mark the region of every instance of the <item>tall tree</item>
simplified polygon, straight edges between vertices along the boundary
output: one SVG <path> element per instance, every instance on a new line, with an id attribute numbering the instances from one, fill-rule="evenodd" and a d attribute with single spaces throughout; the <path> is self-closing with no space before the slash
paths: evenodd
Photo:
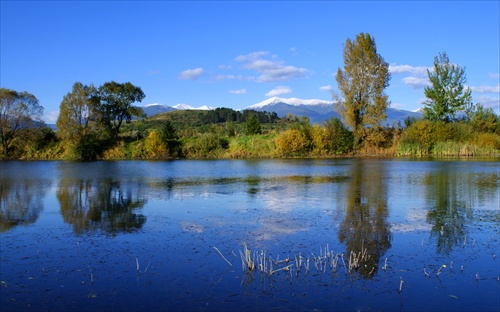
<path id="1" fill-rule="evenodd" d="M 251 113 L 247 119 L 245 123 L 245 135 L 253 135 L 260 134 L 261 132 L 261 126 L 259 120 L 255 115 L 256 114 Z"/>
<path id="2" fill-rule="evenodd" d="M 133 116 L 137 116 L 139 117 L 144 115 L 142 108 L 132 105 L 133 103 L 142 101 L 145 97 L 145 95 L 139 87 L 133 85 L 129 82 L 125 83 L 117 83 L 113 81 L 106 83 L 99 88 L 93 97 L 94 101 L 99 102 L 101 121 L 106 128 L 112 142 L 116 141 L 123 121 L 130 122 Z"/>
<path id="3" fill-rule="evenodd" d="M 464 89 L 464 83 L 466 83 L 466 78 L 465 69 L 455 64 L 451 64 L 445 52 L 434 58 L 434 67 L 433 71 L 427 70 L 428 77 L 431 85 L 424 88 L 424 93 L 427 99 L 423 103 L 425 107 L 423 109 L 423 115 L 425 119 L 439 121 L 450 122 L 455 118 L 455 114 L 472 105 L 471 90 L 468 88 Z"/>
<path id="4" fill-rule="evenodd" d="M 76 82 L 73 86 L 72 91 L 65 95 L 60 106 L 60 113 L 56 125 L 58 130 L 58 134 L 60 138 L 67 142 L 75 157 L 85 159 L 92 159 L 98 156 L 98 151 L 101 139 L 102 128 L 99 122 L 99 108 L 95 100 L 93 102 L 91 97 L 95 94 L 96 90 L 93 85 L 85 86 L 80 82 Z"/>
<path id="5" fill-rule="evenodd" d="M 377 51 L 375 40 L 369 34 L 361 33 L 356 36 L 354 41 L 347 39 L 343 50 L 344 66 L 344 70 L 338 69 L 336 79 L 341 95 L 336 96 L 337 103 L 336 108 L 346 124 L 352 128 L 356 140 L 356 144 L 360 143 L 364 136 L 364 127 L 369 126 L 377 128 L 386 117 L 386 110 L 389 105 L 388 96 L 384 93 L 384 89 L 389 86 L 390 74 L 388 65 Z"/>
<path id="6" fill-rule="evenodd" d="M 27 92 L 18 92 L 10 89 L 0 88 L 0 138 L 2 150 L 2 157 L 6 158 L 8 156 L 12 142 L 21 134 L 23 130 L 43 127 L 44 123 L 42 120 L 43 108 L 39 103 L 37 98 L 33 95 Z"/>

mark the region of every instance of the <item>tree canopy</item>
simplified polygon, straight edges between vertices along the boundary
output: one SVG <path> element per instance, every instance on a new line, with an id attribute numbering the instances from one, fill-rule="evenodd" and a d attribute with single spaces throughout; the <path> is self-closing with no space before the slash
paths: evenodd
<path id="1" fill-rule="evenodd" d="M 112 142 L 116 141 L 123 121 L 130 122 L 133 116 L 140 117 L 144 115 L 142 108 L 131 105 L 136 102 L 140 102 L 146 97 L 140 87 L 134 86 L 130 82 L 122 83 L 112 81 L 103 84 L 92 97 L 93 101 L 97 102 L 100 112 L 101 123 L 105 126 Z"/>
<path id="2" fill-rule="evenodd" d="M 386 63 L 381 55 L 377 53 L 375 39 L 367 33 L 361 33 L 356 36 L 354 41 L 347 39 L 343 50 L 344 66 L 344 70 L 338 69 L 336 79 L 341 96 L 337 96 L 337 110 L 347 125 L 351 126 L 358 144 L 364 137 L 364 127 L 368 126 L 377 128 L 386 117 L 386 110 L 389 105 L 388 96 L 384 93 L 384 89 L 389 86 L 390 75 L 388 63 Z"/>
<path id="3" fill-rule="evenodd" d="M 23 130 L 36 128 L 40 128 L 45 125 L 42 120 L 43 108 L 39 103 L 37 98 L 33 95 L 27 92 L 18 92 L 14 90 L 4 88 L 0 88 L 0 138 L 2 150 L 2 157 L 8 157 L 11 145 L 14 140 L 19 137 Z"/>
<path id="4" fill-rule="evenodd" d="M 445 51 L 434 58 L 434 66 L 433 70 L 427 70 L 428 77 L 431 85 L 424 88 L 424 93 L 427 99 L 422 103 L 424 104 L 423 113 L 424 118 L 429 120 L 449 122 L 452 121 L 457 113 L 472 105 L 471 90 L 468 88 L 464 89 L 464 85 L 466 81 L 465 69 L 458 65 L 450 63 L 449 59 Z"/>
<path id="5" fill-rule="evenodd" d="M 60 107 L 60 113 L 56 124 L 58 131 L 58 135 L 67 142 L 72 151 L 73 156 L 84 159 L 91 159 L 97 157 L 98 146 L 102 143 L 102 126 L 99 122 L 99 109 L 95 101 L 91 101 L 91 96 L 97 91 L 93 85 L 85 86 L 81 82 L 76 82 L 73 86 L 72 91 L 63 97 Z"/>

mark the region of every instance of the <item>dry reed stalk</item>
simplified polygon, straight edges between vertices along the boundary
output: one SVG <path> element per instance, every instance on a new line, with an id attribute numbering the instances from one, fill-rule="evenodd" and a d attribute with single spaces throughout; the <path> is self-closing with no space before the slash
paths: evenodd
<path id="1" fill-rule="evenodd" d="M 387 269 L 387 262 L 388 258 L 386 258 L 385 261 L 385 263 L 383 267 L 382 268 L 385 272 Z"/>
<path id="2" fill-rule="evenodd" d="M 438 276 L 443 272 L 441 270 L 444 268 L 446 268 L 446 265 L 442 264 L 444 265 L 441 265 L 441 266 L 438 270 L 436 274 L 436 276 Z"/>
<path id="3" fill-rule="evenodd" d="M 241 253 L 241 251 L 240 251 L 240 255 L 242 260 L 243 270 L 253 271 L 255 268 L 255 263 L 252 259 L 251 256 L 251 252 L 247 247 L 246 242 L 244 245 L 244 254 Z"/>
<path id="4" fill-rule="evenodd" d="M 430 274 L 426 272 L 426 268 L 424 267 L 423 271 L 424 269 L 424 275 L 428 277 L 430 277 Z"/>
<path id="5" fill-rule="evenodd" d="M 222 254 L 218 248 L 214 246 L 213 248 L 217 251 L 222 258 L 231 266 L 233 265 L 222 255 Z"/>

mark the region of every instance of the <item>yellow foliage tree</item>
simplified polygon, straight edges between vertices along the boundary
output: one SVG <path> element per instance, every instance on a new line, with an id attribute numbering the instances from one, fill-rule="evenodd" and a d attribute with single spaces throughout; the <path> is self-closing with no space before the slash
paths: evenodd
<path id="1" fill-rule="evenodd" d="M 149 156 L 153 158 L 157 158 L 166 157 L 168 154 L 168 150 L 166 146 L 162 140 L 160 135 L 155 131 L 154 130 L 149 133 L 149 134 L 145 141 L 145 148 Z"/>
<path id="2" fill-rule="evenodd" d="M 327 130 L 323 127 L 315 123 L 312 127 L 311 132 L 311 136 L 313 147 L 313 153 L 317 155 L 325 155 L 328 153 L 329 145 L 328 135 Z"/>
<path id="3" fill-rule="evenodd" d="M 307 149 L 310 143 L 307 139 L 305 135 L 298 130 L 294 129 L 289 129 L 277 136 L 275 140 L 276 145 L 279 152 L 284 156 L 300 156 L 307 152 Z"/>

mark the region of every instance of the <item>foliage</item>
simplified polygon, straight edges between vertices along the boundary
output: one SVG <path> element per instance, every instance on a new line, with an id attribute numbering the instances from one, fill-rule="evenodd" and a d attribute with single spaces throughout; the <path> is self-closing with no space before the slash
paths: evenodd
<path id="1" fill-rule="evenodd" d="M 202 133 L 190 138 L 184 143 L 182 148 L 182 152 L 186 157 L 199 158 L 207 158 L 218 157 L 224 150 L 228 148 L 230 142 L 225 138 L 221 137 L 214 133 Z"/>
<path id="2" fill-rule="evenodd" d="M 452 137 L 451 130 L 451 125 L 440 122 L 435 122 L 428 120 L 418 120 L 406 129 L 402 136 L 401 143 L 405 144 L 409 143 L 412 144 L 418 144 L 420 148 L 429 153 L 436 142 L 445 141 Z"/>
<path id="3" fill-rule="evenodd" d="M 355 139 L 355 144 L 357 147 L 364 137 L 363 127 L 373 127 L 378 129 L 381 123 L 386 117 L 386 109 L 389 105 L 388 96 L 384 93 L 384 89 L 389 86 L 390 75 L 388 63 L 377 53 L 375 39 L 368 34 L 360 33 L 356 37 L 354 42 L 349 39 L 346 40 L 343 53 L 344 61 L 344 70 L 338 69 L 336 79 L 342 97 L 337 96 L 337 110 L 342 117 L 345 123 L 353 129 Z"/>
<path id="4" fill-rule="evenodd" d="M 14 140 L 18 139 L 22 136 L 24 140 L 31 140 L 30 134 L 36 134 L 37 130 L 41 129 L 45 126 L 42 120 L 43 108 L 39 103 L 37 98 L 33 95 L 27 92 L 18 92 L 10 89 L 0 88 L 0 145 L 2 149 L 2 158 L 8 158 L 11 146 Z"/>
<path id="5" fill-rule="evenodd" d="M 148 136 L 145 140 L 145 148 L 148 153 L 149 156 L 153 158 L 163 158 L 168 156 L 168 151 L 167 147 L 162 138 L 162 135 L 153 130 L 153 131 L 150 132 Z"/>
<path id="6" fill-rule="evenodd" d="M 274 142 L 275 134 L 266 134 L 264 135 L 260 135 L 242 136 L 234 137 L 229 140 L 229 147 L 222 156 L 226 158 L 269 158 L 276 157 L 276 146 Z"/>
<path id="7" fill-rule="evenodd" d="M 491 148 L 495 150 L 500 150 L 500 134 L 496 133 L 484 132 L 486 133 L 480 133 L 476 135 L 472 141 L 476 146 L 487 148 Z"/>
<path id="8" fill-rule="evenodd" d="M 81 82 L 76 82 L 73 86 L 72 91 L 64 96 L 60 106 L 60 113 L 56 124 L 58 131 L 58 136 L 68 144 L 68 154 L 70 158 L 83 159 L 94 159 L 100 156 L 100 152 L 103 147 L 103 143 L 104 139 L 102 135 L 103 128 L 99 121 L 99 110 L 98 103 L 92 100 L 92 95 L 97 91 L 93 85 L 85 86 Z"/>
<path id="9" fill-rule="evenodd" d="M 133 85 L 129 82 L 123 83 L 117 83 L 112 81 L 103 84 L 92 96 L 93 103 L 99 110 L 100 121 L 105 127 L 112 142 L 115 142 L 118 137 L 119 131 L 123 121 L 128 122 L 132 121 L 132 116 L 142 117 L 144 114 L 142 108 L 131 105 L 136 102 L 141 102 L 145 97 L 145 95 L 139 87 Z"/>
<path id="10" fill-rule="evenodd" d="M 495 133 L 500 134 L 500 119 L 498 115 L 494 112 L 492 108 L 485 109 L 481 104 L 477 104 L 474 111 L 470 113 L 469 118 L 469 123 L 476 131 L 490 133 Z"/>
<path id="11" fill-rule="evenodd" d="M 167 148 L 167 154 L 170 156 L 179 156 L 181 152 L 181 147 L 182 143 L 179 138 L 177 131 L 170 121 L 168 119 L 162 126 L 159 133 L 161 141 Z"/>
<path id="12" fill-rule="evenodd" d="M 432 85 L 424 87 L 424 92 L 427 99 L 424 102 L 423 114 L 425 119 L 439 121 L 449 122 L 454 120 L 456 114 L 464 110 L 472 104 L 471 92 L 469 88 L 464 90 L 464 85 L 466 82 L 465 68 L 450 63 L 449 59 L 446 53 L 440 53 L 434 60 L 434 71 L 427 70 L 429 80 Z"/>
<path id="13" fill-rule="evenodd" d="M 322 156 L 324 156 L 328 154 L 329 146 L 330 141 L 329 143 L 328 133 L 325 127 L 323 127 L 318 124 L 313 124 L 310 132 L 311 136 L 312 152 L 313 155 Z"/>
<path id="14" fill-rule="evenodd" d="M 354 140 L 353 135 L 343 124 L 338 118 L 332 118 L 327 121 L 325 126 L 329 143 L 328 148 L 329 151 L 334 154 L 345 154 L 350 152 L 353 148 Z"/>
<path id="15" fill-rule="evenodd" d="M 258 119 L 255 115 L 251 114 L 246 120 L 245 125 L 245 135 L 256 135 L 261 133 L 261 129 L 259 120 Z"/>
<path id="16" fill-rule="evenodd" d="M 285 157 L 294 156 L 300 156 L 305 155 L 309 148 L 310 143 L 304 133 L 296 129 L 289 129 L 280 134 L 275 138 L 275 142 L 278 150 L 281 155 Z"/>

